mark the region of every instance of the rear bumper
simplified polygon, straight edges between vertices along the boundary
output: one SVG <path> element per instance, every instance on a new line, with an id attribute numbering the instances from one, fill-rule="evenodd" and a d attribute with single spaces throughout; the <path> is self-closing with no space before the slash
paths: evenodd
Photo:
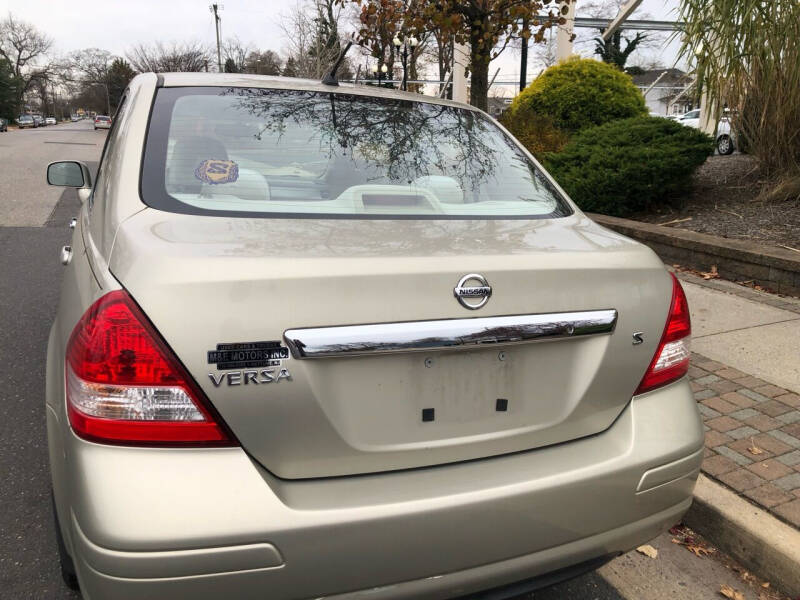
<path id="1" fill-rule="evenodd" d="M 358 598 L 368 591 L 371 599 L 455 597 L 528 579 L 631 548 L 655 536 L 678 520 L 688 507 L 702 457 L 703 430 L 686 380 L 634 399 L 608 431 L 590 438 L 529 452 L 468 463 L 379 475 L 303 481 L 280 481 L 258 467 L 240 449 L 158 450 L 107 447 L 70 438 L 69 537 L 84 594 L 93 600 L 168 597 L 216 598 L 226 595 L 242 598 Z"/>

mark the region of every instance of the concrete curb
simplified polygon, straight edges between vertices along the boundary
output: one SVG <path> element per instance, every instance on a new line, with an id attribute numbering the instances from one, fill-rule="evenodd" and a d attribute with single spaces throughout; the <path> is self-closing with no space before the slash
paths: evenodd
<path id="1" fill-rule="evenodd" d="M 747 240 L 732 239 L 604 215 L 588 214 L 590 218 L 599 224 L 649 245 L 666 263 L 676 263 L 702 271 L 708 271 L 715 265 L 721 277 L 734 281 L 751 281 L 782 294 L 800 295 L 800 253 Z"/>
<path id="2" fill-rule="evenodd" d="M 698 479 L 694 494 L 694 502 L 683 520 L 687 525 L 707 538 L 718 547 L 782 591 L 792 597 L 800 595 L 800 532 L 777 519 L 765 511 L 755 506 L 728 489 L 701 474 Z"/>

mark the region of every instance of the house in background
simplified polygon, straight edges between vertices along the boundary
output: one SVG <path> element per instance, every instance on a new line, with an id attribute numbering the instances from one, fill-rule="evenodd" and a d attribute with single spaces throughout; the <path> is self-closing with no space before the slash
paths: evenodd
<path id="1" fill-rule="evenodd" d="M 694 108 L 696 103 L 693 92 L 686 92 L 687 88 L 693 81 L 691 77 L 681 70 L 676 68 L 662 69 L 647 70 L 640 74 L 633 75 L 633 82 L 644 94 L 646 90 L 645 101 L 649 112 L 665 116 L 682 114 Z M 648 89 L 663 73 L 665 74 L 652 89 Z"/>
<path id="2" fill-rule="evenodd" d="M 488 108 L 487 112 L 497 120 L 509 107 L 513 99 L 509 97 L 488 97 Z"/>

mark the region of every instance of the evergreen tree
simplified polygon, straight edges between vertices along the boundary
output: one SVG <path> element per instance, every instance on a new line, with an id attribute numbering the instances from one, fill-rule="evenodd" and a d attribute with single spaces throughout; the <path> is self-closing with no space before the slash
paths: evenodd
<path id="1" fill-rule="evenodd" d="M 18 84 L 9 63 L 4 59 L 0 57 L 0 117 L 4 118 L 11 122 L 18 116 L 19 109 L 17 101 L 18 94 L 17 89 Z"/>
<path id="2" fill-rule="evenodd" d="M 619 29 L 607 41 L 601 37 L 595 38 L 595 54 L 600 56 L 603 62 L 617 66 L 621 70 L 625 70 L 625 65 L 629 57 L 635 50 L 639 44 L 647 38 L 646 34 L 637 33 L 633 39 L 625 38 L 626 45 L 624 51 L 621 47 L 622 37 Z"/>
<path id="3" fill-rule="evenodd" d="M 298 77 L 298 71 L 295 59 L 290 56 L 286 62 L 283 70 L 282 75 L 286 77 Z"/>
<path id="4" fill-rule="evenodd" d="M 137 74 L 126 60 L 119 58 L 115 58 L 108 71 L 107 78 L 107 83 L 110 103 L 113 111 L 115 112 L 123 93 L 131 79 Z"/>

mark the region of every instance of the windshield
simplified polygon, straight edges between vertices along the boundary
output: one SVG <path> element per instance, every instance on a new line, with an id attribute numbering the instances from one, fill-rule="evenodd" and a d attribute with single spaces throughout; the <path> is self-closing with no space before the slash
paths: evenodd
<path id="1" fill-rule="evenodd" d="M 158 209 L 195 214 L 241 214 L 269 216 L 312 216 L 380 218 L 552 218 L 571 214 L 570 208 L 536 166 L 491 120 L 474 111 L 429 103 L 338 93 L 242 88 L 165 88 L 158 91 L 149 127 L 142 178 L 142 192 L 145 203 Z"/>

